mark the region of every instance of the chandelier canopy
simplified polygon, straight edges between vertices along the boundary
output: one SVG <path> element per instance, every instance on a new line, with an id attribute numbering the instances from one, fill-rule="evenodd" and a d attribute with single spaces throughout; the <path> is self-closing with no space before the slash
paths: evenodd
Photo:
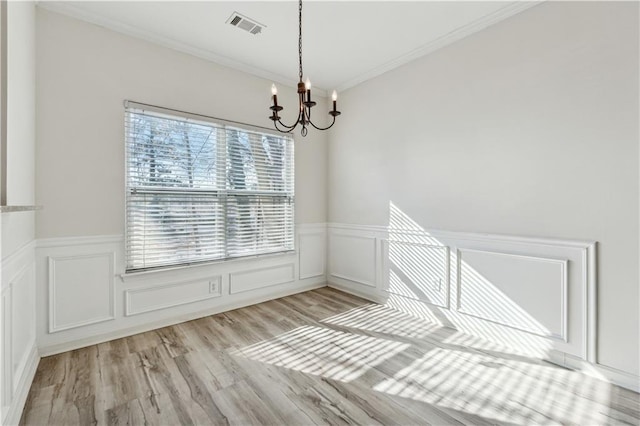
<path id="1" fill-rule="evenodd" d="M 319 127 L 314 124 L 311 119 L 311 108 L 317 104 L 311 100 L 311 84 L 309 78 L 303 83 L 302 48 L 302 0 L 299 0 L 299 47 L 298 51 L 299 57 L 299 81 L 297 87 L 297 91 L 299 99 L 299 112 L 296 121 L 291 125 L 287 125 L 282 122 L 278 113 L 283 110 L 282 106 L 278 105 L 277 98 L 277 88 L 275 84 L 272 84 L 272 99 L 273 103 L 270 109 L 273 114 L 269 117 L 274 123 L 274 127 L 279 131 L 285 133 L 291 133 L 300 123 L 301 127 L 301 134 L 303 137 L 307 135 L 309 125 L 318 130 L 326 130 L 332 127 L 335 123 L 336 117 L 342 113 L 337 110 L 337 94 L 335 89 L 332 94 L 332 99 L 333 107 L 329 114 L 332 118 L 331 124 L 326 127 Z"/>

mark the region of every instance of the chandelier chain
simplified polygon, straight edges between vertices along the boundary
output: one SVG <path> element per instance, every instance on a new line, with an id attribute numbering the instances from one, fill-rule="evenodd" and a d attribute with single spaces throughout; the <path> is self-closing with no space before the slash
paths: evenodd
<path id="1" fill-rule="evenodd" d="M 301 83 L 303 80 L 302 53 L 302 0 L 299 0 L 299 77 Z"/>

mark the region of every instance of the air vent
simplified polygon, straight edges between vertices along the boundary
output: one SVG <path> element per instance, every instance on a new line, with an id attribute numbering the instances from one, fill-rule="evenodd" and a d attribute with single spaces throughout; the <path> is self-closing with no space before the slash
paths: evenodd
<path id="1" fill-rule="evenodd" d="M 234 12 L 229 18 L 226 22 L 234 26 L 250 33 L 254 35 L 261 33 L 262 29 L 267 27 L 247 17 L 236 12 Z"/>

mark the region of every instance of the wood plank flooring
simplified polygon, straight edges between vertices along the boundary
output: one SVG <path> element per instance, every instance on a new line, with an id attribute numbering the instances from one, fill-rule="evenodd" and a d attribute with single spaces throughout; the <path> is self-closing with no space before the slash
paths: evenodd
<path id="1" fill-rule="evenodd" d="M 428 424 L 448 425 L 467 424 L 640 424 L 640 395 L 596 379 L 540 361 L 496 350 L 494 345 L 466 345 L 473 338 L 393 309 L 328 288 L 324 288 L 41 359 L 21 421 L 22 425 L 187 425 L 259 425 L 368 424 L 401 425 Z"/>

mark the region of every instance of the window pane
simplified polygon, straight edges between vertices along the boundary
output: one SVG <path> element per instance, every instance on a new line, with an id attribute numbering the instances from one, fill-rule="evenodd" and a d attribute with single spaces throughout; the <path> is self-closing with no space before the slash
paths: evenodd
<path id="1" fill-rule="evenodd" d="M 126 243 L 127 271 L 282 251 L 294 249 L 293 142 L 289 136 L 277 136 L 229 126 L 222 122 L 199 121 L 163 113 L 149 112 L 127 107 L 125 118 L 127 157 Z"/>
<path id="2" fill-rule="evenodd" d="M 285 195 L 280 197 L 230 194 L 227 200 L 227 253 L 230 257 L 293 249 L 293 200 Z"/>
<path id="3" fill-rule="evenodd" d="M 227 181 L 227 188 L 238 190 L 253 190 L 257 189 L 257 179 L 254 161 L 249 140 L 248 133 L 235 130 L 226 130 L 227 156 L 227 165 L 226 169 Z"/>
<path id="4" fill-rule="evenodd" d="M 217 128 L 196 123 L 141 114 L 131 114 L 127 124 L 129 135 L 129 181 L 131 186 L 159 187 L 216 188 Z"/>
<path id="5" fill-rule="evenodd" d="M 293 187 L 286 185 L 287 180 L 292 180 L 292 165 L 286 156 L 291 154 L 287 148 L 288 142 L 286 138 L 232 129 L 226 129 L 227 151 L 227 189 L 235 190 L 293 192 Z"/>
<path id="6" fill-rule="evenodd" d="M 143 194 L 139 193 L 128 196 L 127 234 L 128 238 L 128 269 L 136 269 L 195 262 L 212 259 L 225 258 L 224 243 L 224 208 L 215 196 L 203 196 L 196 194 L 161 194 L 155 193 Z"/>

